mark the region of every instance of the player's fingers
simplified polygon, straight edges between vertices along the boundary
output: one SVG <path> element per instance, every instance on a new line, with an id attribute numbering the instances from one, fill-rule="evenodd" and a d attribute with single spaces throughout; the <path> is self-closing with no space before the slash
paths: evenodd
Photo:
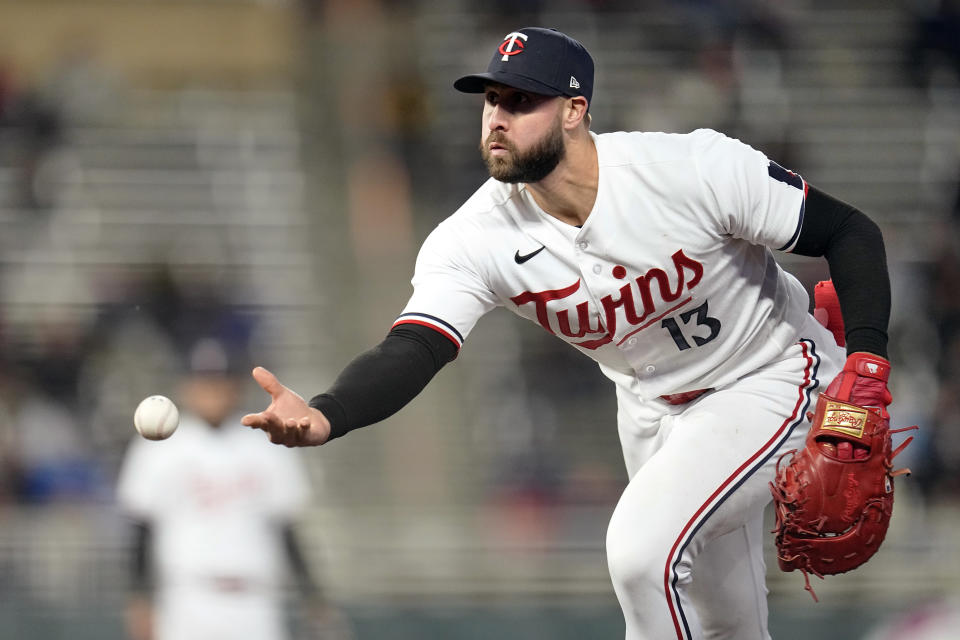
<path id="1" fill-rule="evenodd" d="M 819 307 L 814 309 L 813 314 L 815 318 L 821 325 L 825 327 L 829 327 L 829 312 L 825 309 Z"/>
<path id="2" fill-rule="evenodd" d="M 294 446 L 295 438 L 295 429 L 291 429 L 286 423 L 286 421 L 278 419 L 268 431 L 270 437 L 270 441 L 275 444 L 280 444 L 289 447 Z"/>
<path id="3" fill-rule="evenodd" d="M 268 430 L 272 428 L 283 427 L 282 422 L 276 414 L 268 411 L 258 413 L 248 414 L 241 418 L 241 423 L 246 426 Z"/>
<path id="4" fill-rule="evenodd" d="M 307 429 L 302 426 L 297 420 L 289 419 L 284 421 L 282 444 L 288 447 L 295 447 L 303 445 L 305 436 Z"/>
<path id="5" fill-rule="evenodd" d="M 307 438 L 311 428 L 311 423 L 309 417 L 301 419 L 297 427 L 298 434 L 297 438 L 297 442 L 302 445 L 307 441 Z"/>
<path id="6" fill-rule="evenodd" d="M 248 414 L 244 415 L 241 419 L 241 424 L 245 425 L 245 426 L 258 428 L 262 426 L 263 422 L 262 416 L 258 412 L 253 414 Z"/>
<path id="7" fill-rule="evenodd" d="M 262 367 L 258 366 L 253 369 L 252 375 L 255 380 L 271 397 L 275 397 L 281 393 L 285 388 L 279 381 L 274 374 Z"/>

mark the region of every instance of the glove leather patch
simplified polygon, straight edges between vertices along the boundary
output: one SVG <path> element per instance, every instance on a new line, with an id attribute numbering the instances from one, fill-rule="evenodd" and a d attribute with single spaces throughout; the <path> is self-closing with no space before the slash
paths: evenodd
<path id="1" fill-rule="evenodd" d="M 823 420 L 819 427 L 822 430 L 834 431 L 862 439 L 867 421 L 867 410 L 857 406 L 837 401 L 828 401 L 825 406 Z"/>

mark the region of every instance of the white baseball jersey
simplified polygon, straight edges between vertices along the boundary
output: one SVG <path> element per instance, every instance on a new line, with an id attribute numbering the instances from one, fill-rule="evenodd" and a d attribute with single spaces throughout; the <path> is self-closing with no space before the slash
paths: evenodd
<path id="1" fill-rule="evenodd" d="M 120 474 L 117 494 L 121 506 L 127 513 L 152 524 L 154 546 L 151 553 L 158 581 L 158 639 L 239 637 L 284 638 L 280 597 L 286 563 L 279 527 L 299 515 L 309 500 L 309 482 L 297 452 L 269 444 L 260 433 L 240 426 L 239 415 L 214 430 L 193 415 L 185 414 L 176 433 L 168 441 L 152 442 L 137 438 L 131 443 Z"/>
<path id="2" fill-rule="evenodd" d="M 768 247 L 790 250 L 798 238 L 807 188 L 803 180 L 745 144 L 703 128 L 686 135 L 630 132 L 593 135 L 599 158 L 599 186 L 594 206 L 582 229 L 563 223 L 541 210 L 526 187 L 488 180 L 457 212 L 438 226 L 426 240 L 417 259 L 413 294 L 397 323 L 422 323 L 441 331 L 459 346 L 482 315 L 500 305 L 536 323 L 595 359 L 620 390 L 642 401 L 662 395 L 724 385 L 769 362 L 797 339 L 808 312 L 808 297 L 801 284 L 779 267 Z"/>

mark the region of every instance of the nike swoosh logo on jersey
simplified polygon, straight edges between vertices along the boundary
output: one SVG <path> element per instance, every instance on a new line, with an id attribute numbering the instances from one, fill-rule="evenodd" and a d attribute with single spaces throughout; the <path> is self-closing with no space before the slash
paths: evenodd
<path id="1" fill-rule="evenodd" d="M 529 260 L 545 249 L 543 244 L 540 248 L 530 253 L 522 255 L 520 254 L 519 249 L 515 254 L 514 259 L 517 264 L 522 264 Z"/>

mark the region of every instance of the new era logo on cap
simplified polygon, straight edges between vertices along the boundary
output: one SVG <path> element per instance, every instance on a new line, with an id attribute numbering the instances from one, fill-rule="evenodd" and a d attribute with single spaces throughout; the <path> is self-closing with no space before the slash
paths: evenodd
<path id="1" fill-rule="evenodd" d="M 485 73 L 470 74 L 459 79 L 454 83 L 456 89 L 469 93 L 483 93 L 488 83 L 495 83 L 547 96 L 584 96 L 588 102 L 592 99 L 594 67 L 593 60 L 582 44 L 557 30 L 534 27 L 529 27 L 513 31 L 504 36 L 497 46 Z"/>

